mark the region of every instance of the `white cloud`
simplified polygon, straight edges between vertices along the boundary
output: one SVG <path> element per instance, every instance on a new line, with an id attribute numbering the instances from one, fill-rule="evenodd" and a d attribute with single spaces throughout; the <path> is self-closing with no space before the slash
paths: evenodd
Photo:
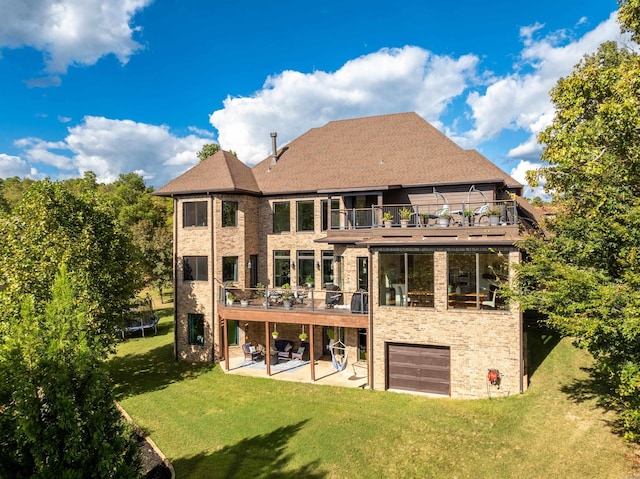
<path id="1" fill-rule="evenodd" d="M 250 97 L 228 98 L 224 101 L 224 108 L 213 113 L 209 121 L 218 131 L 218 139 L 222 148 L 236 151 L 241 160 L 252 165 L 268 156 L 271 143 L 269 132 L 277 130 L 280 146 L 310 129 L 335 119 L 408 111 L 414 111 L 435 123 L 452 99 L 460 95 L 475 79 L 478 58 L 472 54 L 456 58 L 436 55 L 419 47 L 407 46 L 399 49 L 386 49 L 349 61 L 335 72 L 318 71 L 307 74 L 294 71 L 285 71 L 267 79 L 262 89 Z"/>
<path id="2" fill-rule="evenodd" d="M 0 178 L 11 178 L 15 176 L 23 177 L 28 175 L 30 173 L 29 166 L 21 157 L 6 155 L 4 153 L 0 153 Z"/>
<path id="3" fill-rule="evenodd" d="M 172 134 L 167 126 L 159 126 L 140 123 L 129 120 L 115 120 L 102 117 L 86 116 L 81 124 L 70 128 L 68 136 L 62 142 L 49 142 L 36 138 L 26 138 L 15 141 L 14 145 L 24 150 L 24 156 L 33 164 L 42 164 L 51 165 L 63 171 L 63 177 L 80 176 L 89 170 L 95 172 L 99 182 L 111 182 L 117 179 L 119 174 L 134 171 L 140 173 L 150 184 L 159 187 L 198 162 L 197 153 L 210 140 L 191 135 L 184 137 L 178 137 Z"/>
<path id="4" fill-rule="evenodd" d="M 28 1 L 0 0 L 0 9 L 3 19 L 0 23 L 0 47 L 11 48 L 31 47 L 43 52 L 47 72 L 53 79 L 57 78 L 55 74 L 66 72 L 68 66 L 73 64 L 94 65 L 103 55 L 114 54 L 123 65 L 142 46 L 132 38 L 138 28 L 130 26 L 135 13 L 149 5 L 152 0 L 32 0 Z M 32 81 L 31 86 L 47 86 L 47 79 L 40 78 Z"/>
<path id="5" fill-rule="evenodd" d="M 551 32 L 538 41 L 533 39 L 534 34 L 540 31 L 542 25 L 538 24 L 520 29 L 524 45 L 516 70 L 529 71 L 529 73 L 513 73 L 492 82 L 483 93 L 476 91 L 469 93 L 467 103 L 471 107 L 475 128 L 465 134 L 473 145 L 497 137 L 503 129 L 524 130 L 535 135 L 549 124 L 553 117 L 553 106 L 550 101 L 549 92 L 561 77 L 567 75 L 586 53 L 594 53 L 598 46 L 605 41 L 620 39 L 618 22 L 614 11 L 608 19 L 577 40 L 568 42 L 568 34 L 564 31 Z"/>
<path id="6" fill-rule="evenodd" d="M 526 175 L 527 171 L 537 170 L 543 165 L 539 162 L 533 162 L 524 160 L 517 163 L 519 164 L 510 171 L 510 176 L 525 186 L 523 193 L 525 197 L 530 197 L 532 198 L 538 196 L 547 202 L 551 197 L 544 190 L 544 181 L 540 186 L 533 188 L 529 186 L 526 180 Z"/>

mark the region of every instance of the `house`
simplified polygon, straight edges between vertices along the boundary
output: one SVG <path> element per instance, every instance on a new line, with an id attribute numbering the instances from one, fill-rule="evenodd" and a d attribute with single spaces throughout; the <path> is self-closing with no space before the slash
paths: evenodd
<path id="1" fill-rule="evenodd" d="M 378 390 L 400 390 L 462 398 L 486 397 L 489 389 L 506 394 L 521 393 L 527 389 L 526 341 L 521 310 L 500 298 L 500 287 L 510 280 L 522 256 L 516 244 L 524 232 L 537 229 L 534 209 L 520 197 L 523 186 L 475 150 L 463 150 L 414 112 L 335 121 L 309 131 L 280 149 L 272 132 L 273 153 L 251 168 L 227 151 L 220 151 L 154 192 L 174 199 L 175 313 L 175 356 L 188 361 L 224 361 L 228 369 L 229 359 L 243 354 L 241 346 L 247 342 L 267 348 L 266 375 L 270 372 L 275 345 L 271 332 L 299 347 L 301 331 L 309 337 L 304 340 L 312 358 L 329 361 L 337 343 L 345 348 L 338 352 L 366 368 L 369 387 Z M 246 308 L 228 300 L 242 294 L 251 300 Z M 289 292 L 295 298 L 289 310 L 284 303 Z"/>

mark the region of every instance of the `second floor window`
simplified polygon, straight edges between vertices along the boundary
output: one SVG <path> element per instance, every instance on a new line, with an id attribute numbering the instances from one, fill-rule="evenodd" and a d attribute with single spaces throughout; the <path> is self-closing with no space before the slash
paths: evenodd
<path id="1" fill-rule="evenodd" d="M 208 260 L 207 256 L 185 256 L 183 259 L 183 281 L 208 281 Z"/>
<path id="2" fill-rule="evenodd" d="M 237 220 L 238 202 L 232 201 L 222 201 L 222 227 L 233 227 L 237 226 Z"/>
<path id="3" fill-rule="evenodd" d="M 183 227 L 198 227 L 207 226 L 207 201 L 196 201 L 194 202 L 187 202 L 183 203 Z"/>
<path id="4" fill-rule="evenodd" d="M 228 281 L 233 282 L 238 281 L 238 256 L 232 257 L 222 257 L 222 265 L 223 281 L 226 282 Z"/>
<path id="5" fill-rule="evenodd" d="M 273 233 L 290 232 L 290 202 L 277 202 L 273 204 Z"/>
<path id="6" fill-rule="evenodd" d="M 314 203 L 311 199 L 311 201 L 301 201 L 297 202 L 297 231 L 301 232 L 308 231 L 314 231 Z"/>

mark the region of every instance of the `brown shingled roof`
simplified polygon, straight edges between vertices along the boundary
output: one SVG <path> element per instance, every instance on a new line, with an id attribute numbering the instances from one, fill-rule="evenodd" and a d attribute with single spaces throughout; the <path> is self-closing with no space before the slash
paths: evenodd
<path id="1" fill-rule="evenodd" d="M 520 185 L 477 151 L 465 151 L 414 112 L 345 120 L 333 121 L 322 127 L 310 130 L 282 148 L 277 163 L 273 166 L 271 156 L 253 167 L 254 175 L 263 194 L 271 194 L 295 192 L 386 187 L 390 186 L 429 185 L 462 183 L 503 182 L 512 185 Z"/>
<path id="2" fill-rule="evenodd" d="M 272 155 L 250 169 L 228 152 L 219 152 L 159 189 L 155 194 L 162 195 L 184 194 L 198 192 L 245 191 L 267 195 L 303 192 L 379 189 L 397 186 L 440 185 L 462 183 L 504 183 L 510 187 L 522 187 L 519 183 L 475 150 L 464 150 L 415 113 L 411 112 L 328 122 L 324 127 L 311 129 L 279 150 L 278 161 L 272 165 Z"/>
<path id="3" fill-rule="evenodd" d="M 250 168 L 232 154 L 224 150 L 220 150 L 153 193 L 159 196 L 171 196 L 177 194 L 203 193 L 210 192 L 241 192 L 259 194 L 259 189 Z"/>

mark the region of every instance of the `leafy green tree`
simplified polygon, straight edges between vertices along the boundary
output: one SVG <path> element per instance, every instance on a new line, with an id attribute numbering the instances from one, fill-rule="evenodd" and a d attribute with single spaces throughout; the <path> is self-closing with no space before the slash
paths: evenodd
<path id="1" fill-rule="evenodd" d="M 139 450 L 134 436 L 115 406 L 112 390 L 104 364 L 106 357 L 95 336 L 88 333 L 94 327 L 90 308 L 81 300 L 82 294 L 73 288 L 74 282 L 63 264 L 56 275 L 49 298 L 41 310 L 35 306 L 38 299 L 32 294 L 25 295 L 21 303 L 20 320 L 13 323 L 9 331 L 5 331 L 0 346 L 0 426 L 0 477 L 128 478 L 139 477 L 140 463 Z"/>
<path id="2" fill-rule="evenodd" d="M 640 438 L 640 55 L 610 42 L 601 45 L 596 53 L 585 57 L 568 77 L 561 79 L 551 93 L 556 109 L 554 121 L 538 138 L 545 146 L 542 159 L 549 164 L 529 177 L 534 186 L 542 178 L 558 209 L 556 217 L 548 222 L 549 238 L 529 237 L 523 245 L 530 260 L 519 268 L 517 300 L 525 307 L 545 312 L 549 323 L 567 335 L 577 338 L 577 343 L 591 352 L 595 359 L 597 372 L 611 386 L 608 398 L 620 411 L 626 437 L 632 441 Z M 638 37 L 639 15 L 638 0 L 621 2 L 620 19 L 624 28 Z"/>
<path id="3" fill-rule="evenodd" d="M 97 198 L 79 197 L 68 191 L 63 184 L 46 181 L 36 182 L 25 192 L 24 199 L 10 214 L 0 218 L 0 310 L 5 315 L 0 325 L 0 341 L 12 323 L 18 321 L 20 305 L 25 294 L 32 295 L 36 309 L 40 313 L 43 304 L 50 299 L 52 282 L 59 265 L 66 264 L 79 299 L 86 305 L 92 326 L 87 333 L 99 337 L 105 349 L 111 350 L 116 338 L 113 328 L 122 320 L 122 311 L 126 309 L 131 299 L 141 287 L 142 276 L 135 249 L 127 232 Z"/>
<path id="4" fill-rule="evenodd" d="M 205 144 L 202 148 L 197 154 L 198 157 L 201 163 L 203 161 L 214 154 L 220 150 L 220 146 L 217 144 Z"/>

